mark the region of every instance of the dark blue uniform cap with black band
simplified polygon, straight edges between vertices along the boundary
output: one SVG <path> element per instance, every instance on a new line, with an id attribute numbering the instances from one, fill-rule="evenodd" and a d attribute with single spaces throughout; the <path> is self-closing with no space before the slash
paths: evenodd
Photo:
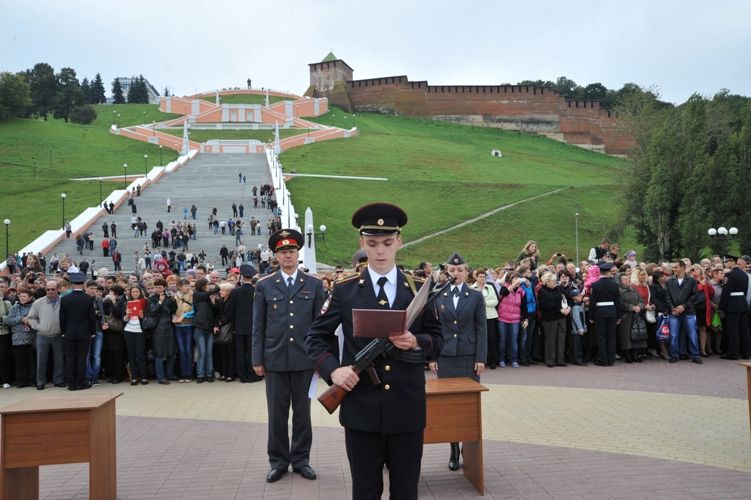
<path id="1" fill-rule="evenodd" d="M 465 262 L 461 255 L 456 252 L 455 252 L 447 259 L 447 264 L 452 265 L 458 265 L 465 264 Z"/>
<path id="2" fill-rule="evenodd" d="M 407 222 L 407 215 L 401 208 L 395 205 L 387 203 L 374 203 L 365 205 L 356 210 L 352 217 L 352 225 L 359 230 L 359 234 L 369 236 L 377 236 L 395 234 L 399 234 L 402 228 Z"/>

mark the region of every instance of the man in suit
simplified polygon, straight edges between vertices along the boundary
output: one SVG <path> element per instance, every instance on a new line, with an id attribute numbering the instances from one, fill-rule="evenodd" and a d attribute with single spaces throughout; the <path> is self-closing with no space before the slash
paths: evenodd
<path id="1" fill-rule="evenodd" d="M 86 379 L 86 362 L 89 349 L 89 344 L 96 332 L 96 311 L 94 298 L 84 292 L 83 287 L 87 277 L 82 273 L 70 273 L 69 278 L 73 288 L 72 292 L 62 297 L 60 303 L 60 327 L 64 345 L 66 383 L 70 391 L 91 388 Z"/>
<path id="2" fill-rule="evenodd" d="M 271 235 L 268 242 L 270 248 L 274 250 L 279 266 L 278 271 L 258 281 L 253 306 L 252 356 L 253 366 L 256 375 L 266 377 L 266 391 L 269 429 L 267 449 L 271 468 L 266 478 L 268 482 L 275 482 L 285 474 L 290 466 L 304 478 L 311 480 L 316 479 L 316 473 L 308 463 L 312 441 L 312 429 L 308 392 L 313 373 L 313 364 L 305 353 L 304 336 L 314 319 L 319 315 L 325 299 L 322 282 L 317 278 L 298 270 L 299 249 L 304 245 L 304 235 L 292 229 L 283 229 Z M 292 441 L 290 446 L 288 435 L 288 423 L 290 404 L 292 408 Z"/>
<path id="3" fill-rule="evenodd" d="M 749 340 L 749 326 L 748 319 L 749 305 L 746 298 L 749 286 L 749 276 L 737 266 L 737 257 L 730 255 L 725 255 L 725 266 L 733 268 L 725 274 L 725 281 L 719 303 L 719 309 L 725 312 L 725 328 L 724 332 L 726 344 L 726 352 L 723 359 L 737 360 L 741 357 L 748 358 L 751 354 L 751 347 Z"/>
<path id="4" fill-rule="evenodd" d="M 462 257 L 456 252 L 447 260 L 446 269 L 449 275 L 456 280 L 436 301 L 435 307 L 441 324 L 443 344 L 438 360 L 430 363 L 430 369 L 438 374 L 438 378 L 461 377 L 470 377 L 479 382 L 479 377 L 484 369 L 487 356 L 487 325 L 484 298 L 481 292 L 469 288 L 465 283 L 468 273 L 467 265 Z M 452 442 L 448 468 L 454 472 L 460 468 L 460 448 L 458 442 Z"/>
<path id="5" fill-rule="evenodd" d="M 440 327 L 433 308 L 429 308 L 402 334 L 388 337 L 393 346 L 386 356 L 379 357 L 372 366 L 382 383 L 375 385 L 368 379 L 360 381 L 352 366 L 356 356 L 372 339 L 353 336 L 352 309 L 406 309 L 416 293 L 416 280 L 400 272 L 395 265 L 396 252 L 403 246 L 400 232 L 408 217 L 401 208 L 387 203 L 374 203 L 360 208 L 353 214 L 352 223 L 360 232 L 360 246 L 367 253 L 368 265 L 361 273 L 346 277 L 336 282 L 321 315 L 314 321 L 305 338 L 307 351 L 319 375 L 330 384 L 335 384 L 349 392 L 341 404 L 339 419 L 345 430 L 345 443 L 351 471 L 353 499 L 380 499 L 383 489 L 383 466 L 388 464 L 391 498 L 417 499 L 426 414 L 424 363 L 426 359 L 433 360 L 441 350 L 442 342 Z M 335 330 L 342 324 L 343 345 L 341 359 L 337 356 Z"/>
<path id="6" fill-rule="evenodd" d="M 670 329 L 670 344 L 669 348 L 670 358 L 669 363 L 676 363 L 679 359 L 679 336 L 682 329 L 689 340 L 689 349 L 693 363 L 704 364 L 700 357 L 699 349 L 695 308 L 695 298 L 698 292 L 698 285 L 692 277 L 686 275 L 686 265 L 684 261 L 678 260 L 671 264 L 673 276 L 666 281 L 666 293 L 670 314 L 668 318 Z"/>
<path id="7" fill-rule="evenodd" d="M 251 265 L 241 265 L 240 271 L 242 279 L 242 284 L 230 293 L 229 317 L 233 318 L 235 355 L 236 370 L 241 383 L 248 383 L 262 380 L 251 368 L 252 358 L 251 360 L 254 299 L 255 289 L 252 283 L 252 277 L 257 273 Z"/>
<path id="8" fill-rule="evenodd" d="M 613 277 L 617 270 L 613 263 L 604 263 L 599 265 L 601 273 L 601 278 L 592 284 L 590 298 L 590 315 L 594 322 L 597 342 L 597 356 L 595 364 L 601 366 L 611 366 L 615 363 L 616 345 L 616 333 L 620 308 L 620 289 Z"/>

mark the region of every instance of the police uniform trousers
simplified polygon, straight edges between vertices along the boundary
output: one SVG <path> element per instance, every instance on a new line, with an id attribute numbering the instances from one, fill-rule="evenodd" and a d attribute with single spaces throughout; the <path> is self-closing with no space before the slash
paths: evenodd
<path id="1" fill-rule="evenodd" d="M 423 450 L 424 430 L 393 434 L 384 434 L 345 428 L 345 442 L 352 478 L 353 500 L 380 500 L 383 492 L 383 464 L 389 469 L 390 500 L 416 500 L 418 496 L 418 484 Z M 361 451 L 367 449 L 367 454 Z"/>
<path id="2" fill-rule="evenodd" d="M 235 363 L 237 374 L 241 381 L 256 381 L 261 379 L 254 372 L 251 366 L 251 352 L 252 342 L 251 335 L 234 335 L 234 341 Z"/>
<path id="3" fill-rule="evenodd" d="M 751 343 L 749 337 L 749 317 L 747 312 L 726 312 L 725 321 L 725 332 L 726 354 L 731 357 L 737 358 L 741 357 L 746 358 L 751 354 Z"/>
<path id="4" fill-rule="evenodd" d="M 597 361 L 604 364 L 613 365 L 615 361 L 616 347 L 616 335 L 618 318 L 595 318 L 594 320 L 597 339 Z"/>
<path id="5" fill-rule="evenodd" d="M 69 388 L 77 389 L 87 385 L 86 376 L 86 360 L 89 349 L 90 339 L 75 339 L 63 338 L 65 366 L 65 375 L 66 383 Z"/>
<path id="6" fill-rule="evenodd" d="M 281 372 L 267 371 L 265 384 L 268 410 L 268 439 L 267 450 L 271 468 L 285 470 L 291 465 L 294 471 L 308 464 L 312 442 L 312 426 L 310 416 L 310 400 L 308 396 L 309 385 L 313 374 L 312 369 L 303 371 L 285 371 Z M 293 412 L 292 421 L 292 442 L 290 447 L 288 432 L 288 423 L 290 404 Z"/>

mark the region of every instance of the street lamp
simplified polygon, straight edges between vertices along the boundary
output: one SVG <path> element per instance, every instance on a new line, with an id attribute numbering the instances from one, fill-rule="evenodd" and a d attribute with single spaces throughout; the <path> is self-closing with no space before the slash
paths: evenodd
<path id="1" fill-rule="evenodd" d="M 152 120 L 152 133 L 153 131 L 152 136 L 156 137 L 155 136 L 156 129 L 155 126 L 155 120 Z"/>
<path id="2" fill-rule="evenodd" d="M 723 226 L 718 227 L 720 228 L 708 228 L 707 233 L 710 237 L 722 240 L 732 238 L 738 234 L 738 229 L 735 227 L 731 227 L 728 229 Z"/>
<path id="3" fill-rule="evenodd" d="M 579 212 L 576 212 L 575 216 L 576 220 L 575 225 L 576 223 L 576 230 L 575 228 L 576 234 L 576 266 L 579 267 L 579 216 Z"/>
<path id="4" fill-rule="evenodd" d="M 127 163 L 124 163 L 123 166 L 124 170 L 123 174 L 124 184 L 124 189 L 128 188 L 127 187 L 127 179 L 126 175 L 127 167 Z"/>
<path id="5" fill-rule="evenodd" d="M 160 161 L 160 166 L 163 165 L 162 157 L 163 151 L 163 146 L 161 145 L 159 145 Z"/>
<path id="6" fill-rule="evenodd" d="M 6 260 L 9 254 L 9 225 L 11 224 L 11 220 L 10 219 L 6 219 L 2 222 L 4 222 L 6 235 L 5 242 L 5 250 Z"/>
<path id="7" fill-rule="evenodd" d="M 356 128 L 356 116 L 353 112 L 352 116 L 353 122 L 353 128 Z"/>
<path id="8" fill-rule="evenodd" d="M 306 228 L 306 232 L 308 243 L 308 248 L 311 248 L 312 244 L 313 231 L 313 227 L 312 224 L 308 224 Z"/>
<path id="9" fill-rule="evenodd" d="M 144 154 L 144 172 L 146 176 L 147 174 L 147 164 L 148 154 Z"/>
<path id="10" fill-rule="evenodd" d="M 33 176 L 35 179 L 36 175 L 36 162 L 35 157 L 32 156 L 33 168 Z"/>
<path id="11" fill-rule="evenodd" d="M 116 119 L 117 115 L 117 111 L 115 110 L 113 110 L 113 125 L 116 125 L 117 121 Z"/>
<path id="12" fill-rule="evenodd" d="M 103 198 L 102 188 L 102 184 L 103 178 L 101 177 L 99 177 L 99 192 L 100 198 L 99 205 L 101 208 L 102 204 Z"/>
<path id="13" fill-rule="evenodd" d="M 146 122 L 146 112 L 144 109 L 143 114 L 143 122 L 142 122 L 145 126 Z"/>
<path id="14" fill-rule="evenodd" d="M 52 169 L 52 149 L 50 146 L 49 151 L 49 168 Z"/>
<path id="15" fill-rule="evenodd" d="M 320 231 L 321 237 L 323 242 L 325 242 L 325 233 L 327 229 L 326 225 L 320 225 L 319 229 Z"/>
<path id="16" fill-rule="evenodd" d="M 66 193 L 61 193 L 62 207 L 62 226 L 64 230 L 65 228 L 65 200 L 67 196 Z"/>
<path id="17" fill-rule="evenodd" d="M 116 121 L 117 126 L 118 128 L 121 122 L 120 121 L 121 115 L 118 111 L 117 116 L 117 123 Z"/>

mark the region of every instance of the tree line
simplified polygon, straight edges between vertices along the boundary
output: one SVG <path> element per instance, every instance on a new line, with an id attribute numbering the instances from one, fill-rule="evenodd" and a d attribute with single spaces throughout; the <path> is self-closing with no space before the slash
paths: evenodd
<path id="1" fill-rule="evenodd" d="M 645 259 L 688 257 L 694 259 L 714 253 L 723 253 L 737 245 L 741 251 L 751 252 L 751 201 L 747 184 L 751 174 L 751 98 L 732 94 L 726 89 L 709 98 L 696 94 L 678 106 L 661 102 L 655 92 L 633 88 L 616 109 L 619 117 L 635 138 L 637 144 L 631 157 L 631 171 L 626 180 L 625 220 L 636 228 L 638 242 L 645 246 Z M 737 242 L 708 237 L 708 228 L 738 227 Z"/>
<path id="2" fill-rule="evenodd" d="M 80 82 L 75 70 L 65 66 L 57 72 L 48 63 L 38 63 L 32 68 L 17 73 L 0 72 L 0 119 L 40 117 L 46 121 L 50 113 L 56 118 L 77 123 L 91 123 L 96 117 L 96 112 L 91 105 L 106 103 L 105 89 L 101 76 L 98 72 L 91 81 L 86 76 Z M 133 78 L 127 96 L 128 103 L 148 103 L 148 90 L 146 80 L 142 75 Z M 119 80 L 115 79 L 112 83 L 113 102 L 117 104 L 125 104 L 126 100 Z"/>
<path id="3" fill-rule="evenodd" d="M 618 90 L 609 89 L 600 82 L 593 83 L 583 86 L 564 76 L 560 76 L 555 82 L 548 80 L 523 80 L 516 85 L 527 86 L 533 86 L 553 89 L 566 98 L 570 100 L 593 100 L 600 101 L 600 108 L 611 109 L 619 105 L 623 102 L 624 97 L 640 87 L 633 83 L 625 83 L 622 88 Z"/>

